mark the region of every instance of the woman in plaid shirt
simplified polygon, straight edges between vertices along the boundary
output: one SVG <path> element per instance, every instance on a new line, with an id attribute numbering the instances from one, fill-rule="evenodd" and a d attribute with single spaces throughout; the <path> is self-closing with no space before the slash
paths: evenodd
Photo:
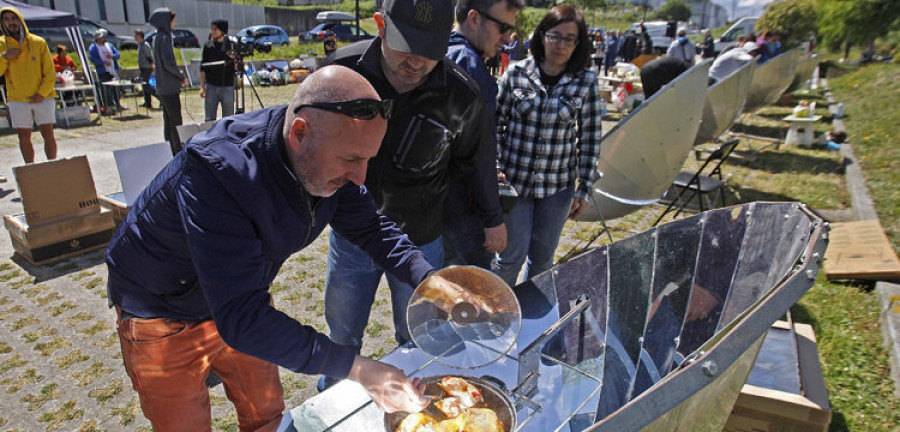
<path id="1" fill-rule="evenodd" d="M 601 137 L 601 108 L 596 73 L 588 69 L 591 47 L 582 13 L 568 4 L 552 8 L 538 25 L 530 45 L 531 57 L 509 68 L 501 79 L 497 103 L 497 132 L 499 167 L 520 197 L 505 218 L 508 232 L 508 247 L 492 262 L 492 269 L 513 287 L 526 257 L 529 263 L 525 276 L 538 274 L 550 268 L 562 229 L 567 217 L 574 219 L 583 211 L 591 194 L 591 184 L 596 179 L 595 165 L 599 156 Z"/>

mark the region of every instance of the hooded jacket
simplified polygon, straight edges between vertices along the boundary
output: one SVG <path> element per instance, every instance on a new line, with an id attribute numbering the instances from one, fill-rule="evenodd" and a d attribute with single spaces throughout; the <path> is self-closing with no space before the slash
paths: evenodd
<path id="1" fill-rule="evenodd" d="M 8 11 L 15 13 L 20 22 L 20 39 L 13 38 L 4 26 L 0 25 L 2 32 L 0 39 L 0 52 L 5 52 L 10 49 L 17 48 L 21 50 L 19 56 L 13 59 L 7 59 L 0 56 L 0 75 L 5 75 L 7 84 L 8 100 L 15 102 L 31 102 L 29 98 L 38 93 L 45 98 L 56 98 L 56 92 L 54 86 L 56 77 L 52 56 L 44 39 L 30 33 L 21 15 L 17 9 L 10 7 L 5 7 L 0 10 L 0 15 Z"/>
<path id="2" fill-rule="evenodd" d="M 180 94 L 181 86 L 184 76 L 177 65 L 174 53 L 174 48 L 170 25 L 171 21 L 171 14 L 169 8 L 161 8 L 154 10 L 148 21 L 157 29 L 152 48 L 156 79 L 156 91 L 158 95 L 167 96 Z"/>
<path id="3" fill-rule="evenodd" d="M 109 302 L 136 316 L 147 318 L 161 317 L 188 320 L 214 319 L 223 340 L 232 348 L 297 372 L 342 377 L 348 374 L 355 354 L 352 348 L 337 345 L 324 336 L 272 307 L 269 288 L 287 258 L 316 240 L 327 225 L 370 254 L 375 262 L 401 280 L 416 286 L 432 269 L 422 255 L 392 221 L 378 213 L 367 189 L 349 182 L 329 198 L 309 197 L 289 166 L 283 134 L 286 107 L 282 105 L 222 119 L 209 131 L 196 134 L 140 195 L 108 245 L 107 253 Z"/>

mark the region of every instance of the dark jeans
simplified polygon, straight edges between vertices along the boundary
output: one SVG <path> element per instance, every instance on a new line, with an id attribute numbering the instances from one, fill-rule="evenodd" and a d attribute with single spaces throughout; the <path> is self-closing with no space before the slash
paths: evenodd
<path id="1" fill-rule="evenodd" d="M 176 127 L 182 125 L 181 102 L 178 94 L 174 95 L 157 95 L 163 110 L 164 128 L 164 139 L 169 142 L 173 155 L 175 155 L 180 152 L 183 146 L 178 135 Z"/>
<path id="2" fill-rule="evenodd" d="M 107 73 L 98 75 L 102 100 L 101 107 L 119 107 L 119 97 L 117 89 L 102 85 L 103 82 L 107 82 L 115 79 L 114 75 Z"/>
<path id="3" fill-rule="evenodd" d="M 484 248 L 485 237 L 484 228 L 479 218 L 474 213 L 468 213 L 451 222 L 445 224 L 445 229 L 442 236 L 444 249 L 444 265 L 473 265 L 490 270 L 494 255 Z"/>
<path id="4" fill-rule="evenodd" d="M 151 108 L 151 96 L 154 92 L 149 83 L 151 75 L 153 70 L 149 68 L 140 68 L 140 74 L 143 82 L 142 87 L 144 101 L 144 105 Z"/>

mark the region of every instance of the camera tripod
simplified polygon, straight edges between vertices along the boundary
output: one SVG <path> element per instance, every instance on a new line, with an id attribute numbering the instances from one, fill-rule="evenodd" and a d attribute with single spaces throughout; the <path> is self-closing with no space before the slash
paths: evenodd
<path id="1" fill-rule="evenodd" d="M 235 71 L 235 77 L 234 86 L 235 96 L 234 101 L 235 105 L 234 114 L 240 114 L 245 113 L 245 94 L 244 90 L 243 79 L 246 75 L 244 59 L 240 56 L 235 58 L 237 67 Z M 252 77 L 248 77 L 247 82 L 248 82 L 252 92 L 259 104 L 260 108 L 265 108 L 257 91 L 254 86 Z"/>

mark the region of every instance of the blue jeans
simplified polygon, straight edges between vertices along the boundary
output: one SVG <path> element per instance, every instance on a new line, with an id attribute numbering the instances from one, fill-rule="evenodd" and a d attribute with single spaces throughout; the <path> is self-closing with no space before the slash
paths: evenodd
<path id="1" fill-rule="evenodd" d="M 358 352 L 362 345 L 362 340 L 380 280 L 385 271 L 369 257 L 367 253 L 346 239 L 332 231 L 329 238 L 325 299 L 325 317 L 330 330 L 329 337 L 337 344 L 356 347 Z M 395 338 L 401 344 L 407 343 L 410 339 L 406 318 L 407 305 L 415 287 L 401 281 L 387 272 L 386 276 L 390 288 L 395 328 Z M 440 238 L 420 247 L 428 262 L 437 269 L 443 266 L 443 246 Z"/>
<path id="2" fill-rule="evenodd" d="M 205 113 L 205 121 L 216 120 L 217 109 L 220 104 L 221 106 L 222 118 L 233 115 L 234 111 L 234 95 L 235 91 L 233 86 L 219 86 L 207 84 L 206 90 L 207 92 L 204 103 Z"/>
<path id="3" fill-rule="evenodd" d="M 551 269 L 556 248 L 574 197 L 574 187 L 567 187 L 548 197 L 539 199 L 519 197 L 515 205 L 505 217 L 507 233 L 507 245 L 505 250 L 499 254 L 492 264 L 492 270 L 511 286 L 516 285 L 518 275 L 527 258 L 528 264 L 526 268 L 525 279 Z"/>
<path id="4" fill-rule="evenodd" d="M 485 238 L 484 228 L 478 216 L 473 213 L 467 213 L 451 223 L 445 223 L 445 228 L 442 236 L 444 251 L 444 265 L 474 265 L 490 270 L 494 254 L 486 250 L 484 246 Z"/>

